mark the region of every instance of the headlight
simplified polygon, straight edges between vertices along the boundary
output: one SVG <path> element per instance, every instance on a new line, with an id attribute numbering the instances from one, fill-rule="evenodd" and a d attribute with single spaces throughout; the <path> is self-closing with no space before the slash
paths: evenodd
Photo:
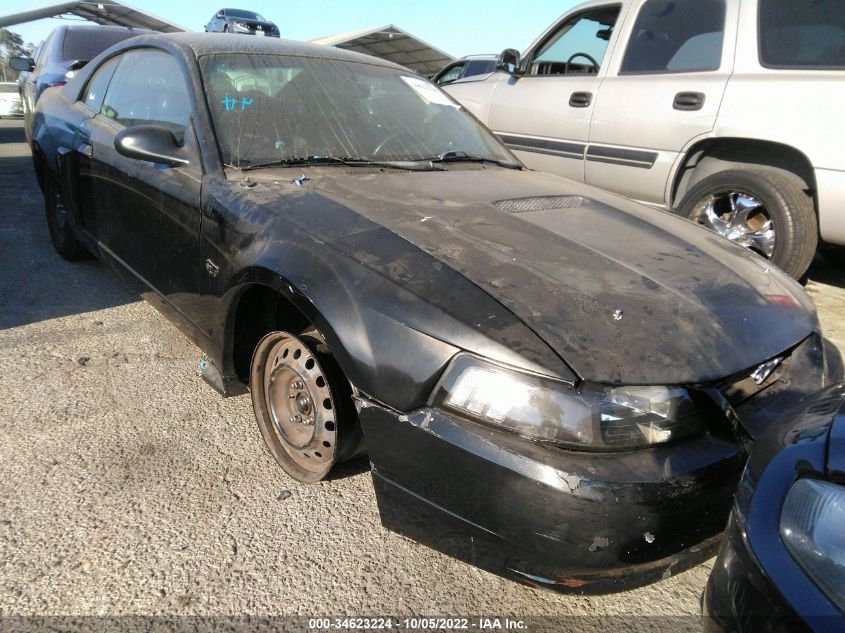
<path id="1" fill-rule="evenodd" d="M 845 529 L 845 487 L 821 481 L 801 479 L 792 486 L 785 500 L 780 521 L 780 535 L 789 552 L 802 569 L 841 610 L 845 611 Z"/>
<path id="2" fill-rule="evenodd" d="M 233 22 L 233 31 L 240 33 L 250 33 L 251 31 L 249 27 L 245 23 L 239 22 Z"/>
<path id="3" fill-rule="evenodd" d="M 584 450 L 615 450 L 640 448 L 667 442 L 700 430 L 704 424 L 699 408 L 688 391 L 679 387 L 645 386 L 594 388 L 583 387 L 578 390 L 564 383 L 540 376 L 505 368 L 462 353 L 454 359 L 435 390 L 431 404 L 439 409 L 512 431 L 529 438 Z"/>

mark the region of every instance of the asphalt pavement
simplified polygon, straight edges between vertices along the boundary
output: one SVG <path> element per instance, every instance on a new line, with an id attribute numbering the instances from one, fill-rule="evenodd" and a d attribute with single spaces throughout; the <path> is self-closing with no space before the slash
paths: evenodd
<path id="1" fill-rule="evenodd" d="M 21 615 L 212 617 L 287 615 L 310 616 L 473 616 L 525 618 L 560 618 L 558 630 L 656 630 L 700 630 L 699 599 L 713 561 L 646 588 L 604 597 L 569 597 L 522 586 L 470 567 L 385 530 L 380 524 L 370 474 L 360 462 L 342 470 L 339 477 L 311 486 L 295 483 L 277 467 L 261 442 L 248 395 L 224 400 L 203 383 L 196 370 L 200 352 L 152 307 L 128 292 L 108 269 L 93 260 L 74 264 L 61 259 L 50 246 L 43 207 L 19 120 L 0 120 L 0 375 L 5 393 L 0 397 L 0 618 Z M 845 349 L 845 286 L 842 272 L 816 263 L 807 290 L 816 302 L 828 336 Z"/>

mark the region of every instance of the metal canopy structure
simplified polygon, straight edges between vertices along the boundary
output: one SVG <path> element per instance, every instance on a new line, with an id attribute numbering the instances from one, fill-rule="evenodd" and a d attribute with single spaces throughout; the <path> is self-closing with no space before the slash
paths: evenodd
<path id="1" fill-rule="evenodd" d="M 72 15 L 98 24 L 150 29 L 155 31 L 166 32 L 183 32 L 189 30 L 115 0 L 100 0 L 95 2 L 80 0 L 71 0 L 32 10 L 20 12 L 0 17 L 0 27 L 6 27 L 18 24 L 46 18 Z"/>
<path id="2" fill-rule="evenodd" d="M 312 43 L 332 46 L 366 54 L 399 64 L 426 76 L 432 75 L 453 60 L 452 56 L 391 24 L 380 28 L 369 29 L 313 39 Z"/>

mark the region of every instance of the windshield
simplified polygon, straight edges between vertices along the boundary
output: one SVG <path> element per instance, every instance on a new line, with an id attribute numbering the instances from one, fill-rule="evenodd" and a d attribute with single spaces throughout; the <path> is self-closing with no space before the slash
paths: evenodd
<path id="1" fill-rule="evenodd" d="M 462 152 L 466 155 L 496 161 L 514 162 L 514 158 L 497 139 L 433 85 L 412 73 L 370 64 L 278 55 L 217 54 L 201 57 L 200 64 L 218 143 L 224 163 L 238 167 L 316 157 L 379 161 L 415 161 L 434 158 L 448 152 Z"/>
<path id="2" fill-rule="evenodd" d="M 227 9 L 225 14 L 229 17 L 237 18 L 260 21 L 266 21 L 262 15 L 250 11 L 235 9 Z"/>

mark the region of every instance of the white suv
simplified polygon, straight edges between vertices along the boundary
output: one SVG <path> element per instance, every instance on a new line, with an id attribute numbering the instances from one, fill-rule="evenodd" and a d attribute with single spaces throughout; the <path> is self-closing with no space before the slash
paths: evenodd
<path id="1" fill-rule="evenodd" d="M 845 4 L 842 0 L 592 0 L 572 9 L 540 36 L 523 55 L 510 48 L 499 57 L 500 71 L 479 81 L 465 80 L 444 88 L 502 138 L 529 167 L 558 174 L 680 213 L 761 254 L 798 279 L 806 273 L 821 239 L 831 257 L 842 258 L 845 239 Z"/>

